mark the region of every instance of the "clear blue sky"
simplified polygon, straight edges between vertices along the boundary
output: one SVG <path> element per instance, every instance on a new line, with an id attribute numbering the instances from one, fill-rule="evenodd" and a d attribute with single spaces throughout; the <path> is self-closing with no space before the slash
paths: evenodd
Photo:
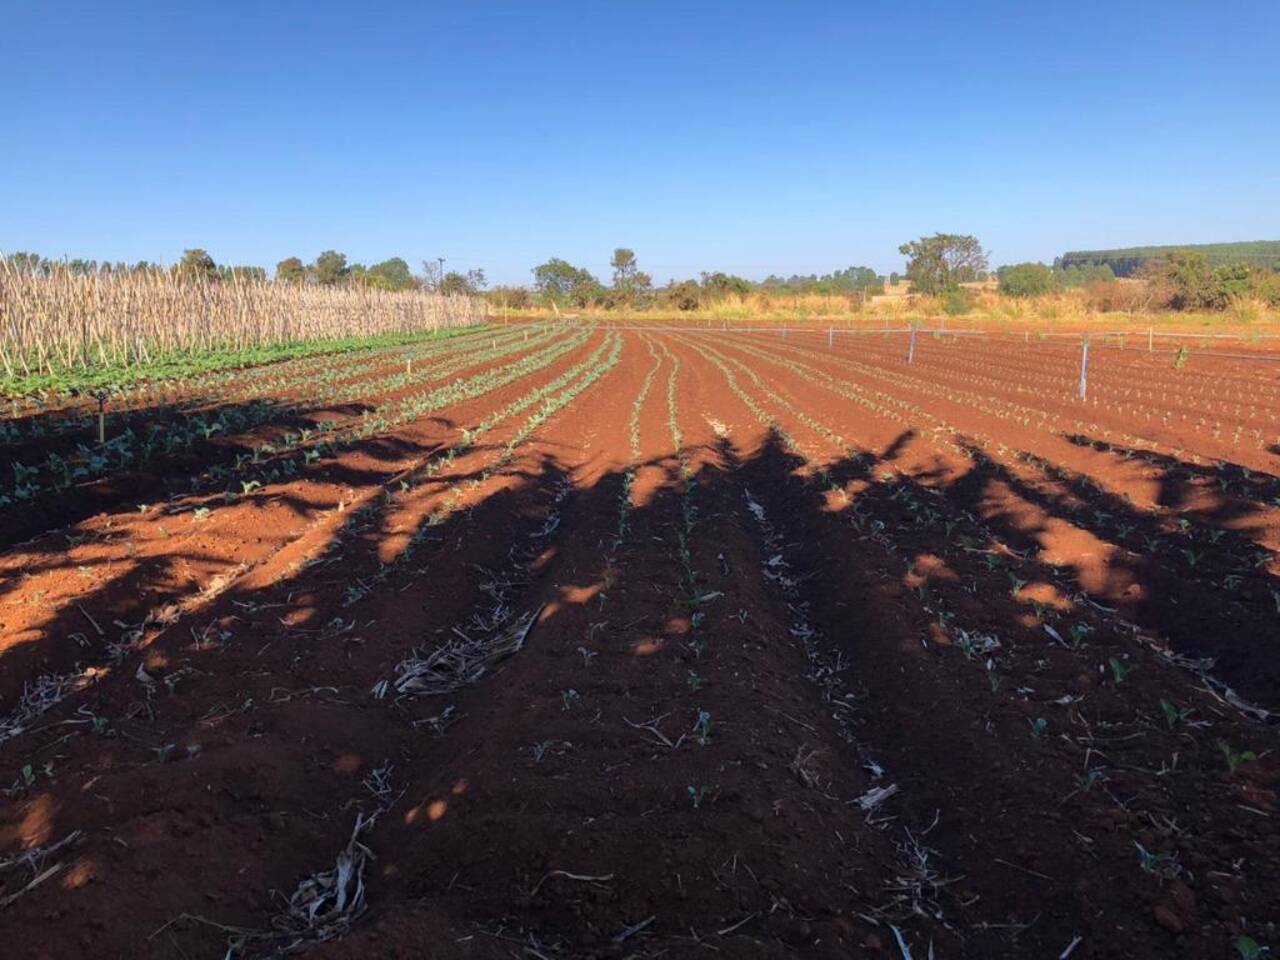
<path id="1" fill-rule="evenodd" d="M 263 264 L 336 247 L 355 260 L 447 258 L 446 268 L 484 267 L 492 280 L 527 283 L 531 266 L 556 254 L 605 275 L 613 246 L 631 246 L 657 282 L 716 268 L 756 277 L 867 264 L 884 271 L 900 268 L 899 242 L 937 230 L 978 234 L 995 263 L 1051 258 L 1067 248 L 1280 238 L 1280 6 L 1277 0 L 1149 3 L 929 2 L 651 2 L 261 3 L 205 2 L 121 3 L 0 0 L 0 85 L 6 103 L 0 133 L 0 250 L 113 259 L 175 260 L 185 246 L 205 246 L 219 262 Z"/>

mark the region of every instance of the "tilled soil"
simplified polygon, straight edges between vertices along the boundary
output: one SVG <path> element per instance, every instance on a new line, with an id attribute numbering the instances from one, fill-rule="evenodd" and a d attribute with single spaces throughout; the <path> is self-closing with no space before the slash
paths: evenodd
<path id="1" fill-rule="evenodd" d="M 1193 423 L 1209 359 L 1197 359 L 1190 380 L 1131 349 L 1095 357 L 1096 405 L 1072 407 L 1068 387 L 1038 380 L 1034 344 L 921 343 L 909 367 L 894 341 L 562 330 L 547 337 L 570 348 L 506 384 L 348 446 L 238 496 L 220 499 L 179 472 L 140 478 L 166 494 L 142 511 L 125 499 L 92 516 L 46 508 L 40 533 L 0 558 L 0 852 L 0 928 L 31 957 L 433 957 L 1040 957 L 1239 956 L 1239 937 L 1279 946 L 1280 867 L 1274 715 L 1280 695 L 1274 451 L 1233 443 L 1229 409 Z M 1240 421 L 1263 428 L 1280 404 L 1266 378 L 1223 361 L 1222 382 L 1242 395 Z"/>

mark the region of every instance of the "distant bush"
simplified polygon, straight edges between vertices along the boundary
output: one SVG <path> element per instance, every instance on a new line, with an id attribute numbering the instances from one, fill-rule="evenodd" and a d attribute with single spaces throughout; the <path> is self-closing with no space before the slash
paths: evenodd
<path id="1" fill-rule="evenodd" d="M 1057 289 L 1057 280 L 1052 269 L 1043 263 L 1027 262 L 1000 268 L 998 272 L 999 292 L 1004 295 L 1016 297 L 1029 297 L 1045 295 Z"/>
<path id="2" fill-rule="evenodd" d="M 664 305 L 672 307 L 682 311 L 690 311 L 698 309 L 701 303 L 701 298 L 702 291 L 697 282 L 692 280 L 687 280 L 669 285 L 662 292 L 662 301 Z"/>
<path id="3" fill-rule="evenodd" d="M 1108 263 L 1097 264 L 1073 265 L 1053 268 L 1060 289 L 1075 289 L 1087 287 L 1091 283 L 1099 281 L 1107 281 L 1115 279 L 1116 275 Z"/>
<path id="4" fill-rule="evenodd" d="M 1100 312 L 1121 312 L 1132 313 L 1150 306 L 1152 302 L 1152 293 L 1145 282 L 1113 279 L 1093 281 L 1085 289 L 1086 303 L 1090 309 Z"/>
<path id="5" fill-rule="evenodd" d="M 942 296 L 941 301 L 944 312 L 951 316 L 961 316 L 970 313 L 974 306 L 974 300 L 969 294 L 963 291 L 951 291 Z"/>
<path id="6" fill-rule="evenodd" d="M 1166 259 L 1148 262 L 1143 272 L 1156 295 L 1152 298 L 1156 304 L 1178 310 L 1224 310 L 1241 300 L 1251 298 L 1272 302 L 1280 288 L 1280 281 L 1275 273 L 1243 263 L 1226 264 L 1214 268 L 1206 255 L 1198 249 L 1172 252 Z"/>

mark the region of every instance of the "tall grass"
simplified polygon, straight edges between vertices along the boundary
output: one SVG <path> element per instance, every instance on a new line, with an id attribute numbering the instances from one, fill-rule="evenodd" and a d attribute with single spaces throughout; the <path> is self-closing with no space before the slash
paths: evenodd
<path id="1" fill-rule="evenodd" d="M 224 280 L 190 279 L 156 271 L 124 274 L 78 274 L 59 268 L 47 275 L 28 272 L 0 259 L 0 373 L 7 376 L 57 373 L 101 366 L 128 367 L 183 353 L 243 349 L 262 345 L 358 336 L 411 333 L 485 322 L 488 307 L 479 299 L 410 291 L 390 292 L 364 287 L 320 287 L 249 280 L 241 277 Z"/>

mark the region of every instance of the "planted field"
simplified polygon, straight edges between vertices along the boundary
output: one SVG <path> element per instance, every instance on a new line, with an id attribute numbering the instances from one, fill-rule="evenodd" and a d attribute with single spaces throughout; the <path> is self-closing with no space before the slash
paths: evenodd
<path id="1" fill-rule="evenodd" d="M 909 365 L 904 337 L 516 326 L 416 337 L 123 389 L 108 404 L 99 445 L 97 403 L 78 396 L 10 404 L 0 427 L 0 931 L 33 957 L 699 957 L 1236 957 L 1280 943 L 1276 711 L 1280 711 L 1280 382 L 1264 361 L 1196 356 L 1174 368 L 1168 354 L 1098 346 L 1081 402 L 1071 346 L 921 337 Z"/>

